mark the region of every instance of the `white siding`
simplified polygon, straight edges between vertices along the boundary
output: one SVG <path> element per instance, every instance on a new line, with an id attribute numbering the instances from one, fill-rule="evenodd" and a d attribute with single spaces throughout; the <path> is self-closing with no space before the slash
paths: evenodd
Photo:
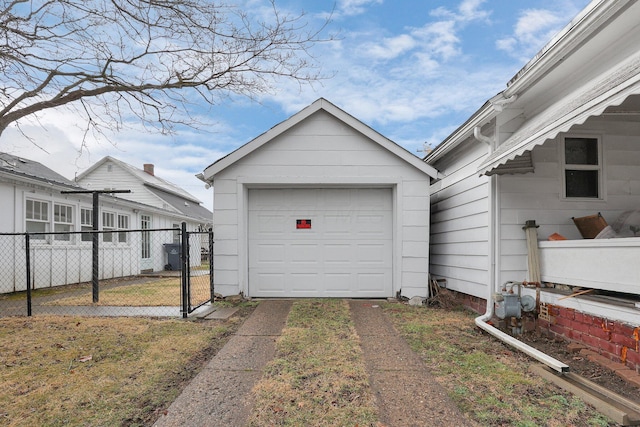
<path id="1" fill-rule="evenodd" d="M 501 272 L 500 283 L 509 280 L 525 280 L 527 275 L 526 246 L 525 235 L 522 227 L 527 220 L 535 220 L 539 227 L 537 231 L 539 240 L 547 240 L 548 236 L 556 232 L 570 239 L 582 239 L 571 218 L 594 214 L 600 211 L 610 224 L 614 222 L 618 215 L 625 210 L 640 208 L 640 134 L 637 123 L 615 122 L 595 118 L 588 120 L 584 125 L 574 127 L 571 133 L 598 136 L 602 137 L 605 186 L 605 200 L 577 201 L 562 198 L 560 154 L 558 142 L 563 135 L 540 146 L 535 147 L 532 153 L 535 170 L 532 174 L 499 176 L 501 237 Z"/>
<path id="2" fill-rule="evenodd" d="M 488 150 L 485 144 L 471 140 L 457 149 L 451 156 L 453 161 L 434 165 L 445 177 L 431 187 L 431 199 L 430 274 L 435 278 L 447 278 L 447 288 L 480 297 L 486 298 L 487 286 L 489 279 L 489 186 L 487 177 L 478 177 L 477 166 L 487 154 Z"/>
<path id="3" fill-rule="evenodd" d="M 426 296 L 427 286 L 428 242 L 419 238 L 427 235 L 429 212 L 428 199 L 429 177 L 330 114 L 320 110 L 300 123 L 271 140 L 264 146 L 227 167 L 214 177 L 215 196 L 214 215 L 216 289 L 224 295 L 247 291 L 247 254 L 246 218 L 247 188 L 266 187 L 289 187 L 304 186 L 317 188 L 338 187 L 347 188 L 372 186 L 393 188 L 394 206 L 394 293 L 402 288 L 402 294 L 410 297 L 415 295 Z"/>
<path id="4" fill-rule="evenodd" d="M 164 202 L 158 197 L 147 189 L 139 179 L 118 165 L 109 161 L 100 165 L 88 175 L 77 182 L 80 186 L 93 190 L 115 189 L 118 190 L 131 190 L 131 193 L 123 193 L 116 195 L 120 198 L 130 200 L 163 209 L 174 211 L 176 210 Z"/>

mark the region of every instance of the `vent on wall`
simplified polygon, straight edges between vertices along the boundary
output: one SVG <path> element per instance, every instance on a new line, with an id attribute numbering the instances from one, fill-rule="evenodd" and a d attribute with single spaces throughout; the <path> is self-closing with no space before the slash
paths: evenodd
<path id="1" fill-rule="evenodd" d="M 534 169 L 531 151 L 527 151 L 519 156 L 485 173 L 485 175 L 489 176 L 494 175 L 517 174 L 523 174 L 525 173 L 534 172 Z"/>

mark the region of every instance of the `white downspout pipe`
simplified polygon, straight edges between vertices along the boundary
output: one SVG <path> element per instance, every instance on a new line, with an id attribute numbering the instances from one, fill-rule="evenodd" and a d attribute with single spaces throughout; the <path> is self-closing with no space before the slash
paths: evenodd
<path id="1" fill-rule="evenodd" d="M 494 302 L 495 282 L 498 276 L 497 268 L 498 248 L 496 240 L 499 238 L 499 226 L 497 219 L 499 216 L 499 206 L 497 194 L 498 183 L 496 174 L 490 177 L 488 206 L 489 212 L 489 247 L 490 269 L 486 309 L 484 314 L 475 318 L 475 325 L 505 343 L 519 350 L 559 372 L 563 373 L 569 371 L 569 366 L 546 354 L 530 346 L 487 323 L 493 317 L 494 311 Z M 489 145 L 489 155 L 494 150 L 494 141 L 481 133 L 481 127 L 477 125 L 474 129 L 474 138 Z"/>
<path id="2" fill-rule="evenodd" d="M 488 324 L 487 321 L 491 319 L 493 315 L 493 305 L 494 307 L 493 295 L 487 298 L 487 306 L 485 314 L 475 318 L 475 324 L 480 328 L 502 341 L 523 352 L 533 358 L 543 363 L 553 369 L 559 372 L 564 373 L 569 371 L 569 366 L 558 360 L 534 348 Z"/>

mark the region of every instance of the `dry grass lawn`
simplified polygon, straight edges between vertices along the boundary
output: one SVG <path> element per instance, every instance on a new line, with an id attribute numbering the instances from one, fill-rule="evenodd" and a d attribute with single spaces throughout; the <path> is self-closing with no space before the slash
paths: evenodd
<path id="1" fill-rule="evenodd" d="M 150 319 L 57 317 L 3 318 L 0 322 L 0 426 L 54 425 L 118 426 L 149 425 L 180 392 L 183 385 L 224 342 L 251 308 L 244 307 L 241 316 L 224 323 Z M 532 360 L 504 345 L 475 327 L 472 313 L 384 303 L 383 307 L 400 333 L 420 356 L 459 407 L 482 426 L 536 427 L 541 426 L 615 426 L 580 400 L 528 372 Z M 276 344 L 276 357 L 267 365 L 262 380 L 254 387 L 255 406 L 250 419 L 250 426 L 379 426 L 375 402 L 369 386 L 358 338 L 351 321 L 348 304 L 341 300 L 299 300 L 294 303 L 281 337 Z"/>
<path id="2" fill-rule="evenodd" d="M 276 344 L 276 357 L 266 368 L 264 376 L 254 389 L 256 403 L 250 422 L 250 426 L 368 426 L 377 424 L 376 406 L 370 389 L 357 334 L 351 321 L 347 302 L 343 300 L 299 300 L 293 304 L 285 329 Z"/>
<path id="3" fill-rule="evenodd" d="M 514 350 L 475 327 L 472 313 L 462 310 L 448 310 L 393 304 L 384 304 L 385 309 L 399 331 L 432 371 L 439 383 L 445 388 L 461 410 L 469 414 L 482 426 L 553 427 L 580 426 L 614 426 L 609 420 L 578 398 L 548 383 L 527 371 L 530 365 L 537 362 Z"/>
<path id="4" fill-rule="evenodd" d="M 180 278 L 165 278 L 142 283 L 119 286 L 100 290 L 99 303 L 92 303 L 91 287 L 87 284 L 87 294 L 57 299 L 45 304 L 52 305 L 79 306 L 88 305 L 113 306 L 181 306 L 181 283 Z M 209 284 L 209 275 L 196 277 L 191 280 L 207 284 L 203 286 L 192 286 L 192 301 L 205 301 L 210 297 Z"/>
<path id="5" fill-rule="evenodd" d="M 119 426 L 150 425 L 160 410 L 175 399 L 184 385 L 211 355 L 227 341 L 229 333 L 235 330 L 242 317 L 235 317 L 225 322 L 204 322 L 131 318 L 43 317 L 0 319 L 0 426 L 53 426 L 70 425 Z"/>

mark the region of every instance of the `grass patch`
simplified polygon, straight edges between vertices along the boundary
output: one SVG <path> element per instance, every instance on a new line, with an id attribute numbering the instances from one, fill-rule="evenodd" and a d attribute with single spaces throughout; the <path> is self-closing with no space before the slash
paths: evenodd
<path id="1" fill-rule="evenodd" d="M 41 316 L 30 318 L 0 318 L 0 388 L 0 424 L 8 426 L 38 425 L 55 426 L 68 425 L 123 426 L 151 425 L 161 410 L 176 398 L 185 384 L 224 343 L 251 309 L 244 309 L 239 316 L 224 322 L 201 322 L 132 318 L 102 318 Z"/>
<path id="2" fill-rule="evenodd" d="M 385 304 L 384 308 L 398 330 L 431 369 L 437 380 L 461 409 L 483 426 L 516 426 L 520 427 L 547 426 L 605 426 L 614 425 L 596 411 L 571 394 L 550 385 L 541 378 L 528 373 L 528 367 L 533 361 L 524 355 L 511 349 L 475 327 L 472 313 L 460 310 L 445 310 L 396 304 Z"/>
<path id="3" fill-rule="evenodd" d="M 264 377 L 254 388 L 256 403 L 250 421 L 250 426 L 368 426 L 377 424 L 376 408 L 369 386 L 358 338 L 350 318 L 348 302 L 340 300 L 300 300 L 293 304 L 286 326 L 276 345 L 276 358 L 266 366 Z"/>
<path id="4" fill-rule="evenodd" d="M 45 303 L 45 305 L 54 305 L 77 306 L 87 305 L 100 306 L 132 306 L 136 307 L 149 306 L 181 306 L 181 278 L 167 278 L 141 283 L 124 285 L 100 290 L 99 303 L 93 303 L 90 284 L 86 294 L 57 299 L 53 301 Z M 192 301 L 206 301 L 210 296 L 209 286 L 192 286 Z M 196 279 L 208 283 L 209 276 L 200 276 Z"/>

